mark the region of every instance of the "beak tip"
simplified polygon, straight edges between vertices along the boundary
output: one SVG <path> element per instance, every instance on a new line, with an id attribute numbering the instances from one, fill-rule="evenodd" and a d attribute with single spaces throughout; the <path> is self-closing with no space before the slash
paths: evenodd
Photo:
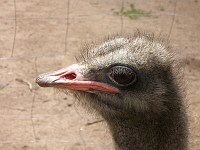
<path id="1" fill-rule="evenodd" d="M 44 81 L 44 76 L 39 75 L 36 79 L 35 82 L 41 87 L 48 87 L 48 85 L 46 81 L 45 79 Z"/>

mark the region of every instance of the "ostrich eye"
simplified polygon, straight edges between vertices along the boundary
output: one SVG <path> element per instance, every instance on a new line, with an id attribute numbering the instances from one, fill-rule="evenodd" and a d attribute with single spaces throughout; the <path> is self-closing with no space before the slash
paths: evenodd
<path id="1" fill-rule="evenodd" d="M 135 82 L 136 80 L 136 74 L 133 69 L 130 68 L 126 66 L 115 66 L 111 68 L 108 73 L 108 77 L 115 83 L 118 85 L 123 86 L 127 86 Z"/>

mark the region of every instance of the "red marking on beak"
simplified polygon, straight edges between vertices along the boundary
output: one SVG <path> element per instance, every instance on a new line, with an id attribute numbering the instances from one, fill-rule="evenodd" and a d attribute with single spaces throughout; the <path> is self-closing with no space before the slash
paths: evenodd
<path id="1" fill-rule="evenodd" d="M 111 93 L 118 93 L 119 91 L 118 89 L 114 87 L 104 83 L 94 81 L 90 81 L 89 79 L 83 77 L 83 76 L 80 72 L 81 67 L 77 64 L 74 64 L 70 66 L 57 71 L 47 73 L 39 75 L 37 79 L 36 80 L 36 84 L 37 82 L 39 86 L 44 87 L 66 88 L 69 89 L 83 91 L 88 92 L 92 92 L 91 89 L 103 91 Z"/>

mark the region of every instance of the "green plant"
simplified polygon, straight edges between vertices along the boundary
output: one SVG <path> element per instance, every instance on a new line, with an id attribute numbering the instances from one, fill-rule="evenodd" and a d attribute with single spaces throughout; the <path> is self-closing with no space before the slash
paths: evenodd
<path id="1" fill-rule="evenodd" d="M 150 16 L 152 12 L 153 11 L 146 11 L 138 9 L 136 9 L 134 4 L 130 4 L 130 8 L 127 10 L 122 9 L 118 12 L 113 12 L 116 14 L 121 15 L 125 15 L 132 19 L 137 19 L 142 16 Z"/>
<path id="2" fill-rule="evenodd" d="M 161 4 L 158 5 L 158 10 L 160 11 L 164 11 L 165 9 L 163 5 Z"/>

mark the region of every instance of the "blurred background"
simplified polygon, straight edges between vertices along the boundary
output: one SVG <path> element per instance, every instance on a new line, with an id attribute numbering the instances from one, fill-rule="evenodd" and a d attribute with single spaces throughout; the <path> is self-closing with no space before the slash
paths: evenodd
<path id="1" fill-rule="evenodd" d="M 200 46 L 200 0 L 103 0 L 0 0 L 0 149 L 5 150 L 94 150 L 113 149 L 111 138 L 104 122 L 90 114 L 80 107 L 75 104 L 75 100 L 71 97 L 50 88 L 40 88 L 35 83 L 35 79 L 38 74 L 65 67 L 72 63 L 76 63 L 75 55 L 79 53 L 81 46 L 85 43 L 98 40 L 113 34 L 120 33 L 133 33 L 136 29 L 165 34 L 169 39 L 173 48 L 178 53 L 178 58 L 182 63 L 185 68 L 186 96 L 190 125 L 190 149 L 195 150 L 200 150 Z"/>

